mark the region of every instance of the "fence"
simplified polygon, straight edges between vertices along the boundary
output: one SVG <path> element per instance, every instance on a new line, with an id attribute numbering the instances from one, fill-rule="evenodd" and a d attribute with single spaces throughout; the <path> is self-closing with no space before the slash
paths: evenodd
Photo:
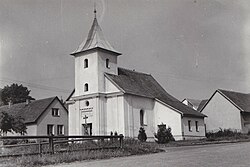
<path id="1" fill-rule="evenodd" d="M 123 134 L 118 136 L 4 136 L 0 137 L 0 140 L 2 143 L 0 147 L 0 157 L 12 156 L 31 155 L 39 154 L 41 156 L 48 153 L 52 154 L 60 152 L 69 152 L 74 151 L 91 150 L 104 149 L 108 149 L 123 148 Z"/>

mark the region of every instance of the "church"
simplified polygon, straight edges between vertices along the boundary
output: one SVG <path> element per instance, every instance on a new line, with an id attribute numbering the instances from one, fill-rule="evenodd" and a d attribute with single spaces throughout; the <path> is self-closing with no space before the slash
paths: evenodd
<path id="1" fill-rule="evenodd" d="M 177 140 L 200 138 L 205 138 L 205 130 L 204 119 L 205 115 L 185 105 L 165 91 L 157 81 L 149 74 L 139 72 L 118 67 L 117 60 L 121 53 L 115 50 L 105 38 L 96 18 L 96 11 L 94 11 L 95 15 L 91 28 L 85 41 L 71 54 L 75 61 L 75 86 L 74 90 L 66 101 L 69 112 L 69 135 L 109 135 L 116 132 L 122 134 L 126 137 L 137 138 L 140 127 L 144 128 L 149 139 L 154 139 L 154 134 L 158 129 L 158 125 L 164 125 L 167 127 L 171 127 L 173 136 Z"/>

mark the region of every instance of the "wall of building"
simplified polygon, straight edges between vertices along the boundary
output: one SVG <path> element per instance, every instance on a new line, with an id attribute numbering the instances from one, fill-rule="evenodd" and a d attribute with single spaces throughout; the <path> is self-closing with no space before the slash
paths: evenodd
<path id="1" fill-rule="evenodd" d="M 125 133 L 124 133 L 126 137 L 138 137 L 140 126 L 141 128 L 140 121 L 140 110 L 143 110 L 145 113 L 144 120 L 145 123 L 144 128 L 147 135 L 149 139 L 154 137 L 155 128 L 154 125 L 155 125 L 154 120 L 154 110 L 153 112 L 154 106 L 154 101 L 153 99 L 137 96 L 129 95 L 125 95 L 124 98 L 124 105 Z"/>
<path id="2" fill-rule="evenodd" d="M 183 131 L 184 133 L 183 134 L 185 139 L 195 139 L 204 138 L 205 136 L 205 131 L 204 120 L 203 118 L 187 117 L 183 117 L 182 119 Z M 191 131 L 189 130 L 188 121 L 190 121 L 191 122 L 190 127 L 191 127 Z M 198 131 L 196 128 L 196 122 L 195 124 L 196 120 L 198 123 Z"/>
<path id="3" fill-rule="evenodd" d="M 47 125 L 50 124 L 54 125 L 54 134 L 57 135 L 57 125 L 63 125 L 64 127 L 64 134 L 67 135 L 68 135 L 68 114 L 66 110 L 63 107 L 58 100 L 54 100 L 54 101 L 40 117 L 37 122 L 37 135 L 47 135 Z M 60 116 L 52 116 L 52 108 L 59 108 L 59 110 Z"/>
<path id="4" fill-rule="evenodd" d="M 250 113 L 243 113 L 245 114 L 241 114 L 241 119 L 242 125 L 241 123 L 242 129 L 242 133 L 249 133 L 250 131 Z"/>
<path id="5" fill-rule="evenodd" d="M 240 111 L 231 103 L 224 97 L 219 93 L 217 91 L 216 93 L 213 97 L 205 107 L 202 112 L 203 114 L 207 115 L 207 118 L 205 118 L 206 130 L 209 131 L 216 131 L 220 129 L 218 128 L 227 129 L 232 129 L 241 131 L 242 127 L 241 126 L 241 122 Z"/>
<path id="6" fill-rule="evenodd" d="M 181 114 L 169 107 L 160 102 L 157 101 L 156 100 L 154 109 L 156 114 L 155 120 L 155 124 L 154 127 L 156 128 L 155 131 L 157 131 L 157 124 L 158 125 L 163 124 L 161 123 L 166 124 L 166 127 L 171 127 L 172 131 L 172 135 L 174 136 L 175 140 L 179 140 L 183 139 L 182 136 L 182 125 Z"/>

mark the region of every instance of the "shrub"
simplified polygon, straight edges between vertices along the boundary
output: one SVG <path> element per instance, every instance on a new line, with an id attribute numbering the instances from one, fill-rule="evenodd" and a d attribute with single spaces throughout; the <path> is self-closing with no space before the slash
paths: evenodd
<path id="1" fill-rule="evenodd" d="M 156 135 L 155 133 L 156 142 L 160 144 L 168 143 L 170 141 L 174 141 L 174 138 L 171 132 L 171 128 L 170 127 L 166 128 L 166 125 L 162 124 L 160 125 L 158 125 L 158 130 Z"/>
<path id="2" fill-rule="evenodd" d="M 214 138 L 218 138 L 231 137 L 238 138 L 242 136 L 243 135 L 239 132 L 235 130 L 229 129 L 224 129 L 220 128 L 219 131 L 215 132 L 208 132 L 206 133 L 206 137 L 209 139 Z"/>
<path id="3" fill-rule="evenodd" d="M 145 142 L 147 140 L 147 136 L 143 127 L 141 127 L 139 131 L 138 137 L 138 141 L 139 139 L 141 142 Z"/>

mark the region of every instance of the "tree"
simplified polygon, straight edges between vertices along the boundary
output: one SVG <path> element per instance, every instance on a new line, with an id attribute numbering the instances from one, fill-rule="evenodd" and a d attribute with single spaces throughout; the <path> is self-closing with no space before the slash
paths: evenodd
<path id="1" fill-rule="evenodd" d="M 25 88 L 22 84 L 20 85 L 13 83 L 10 87 L 9 85 L 5 86 L 1 91 L 3 104 L 4 103 L 6 105 L 9 103 L 7 102 L 12 102 L 13 104 L 18 103 L 24 102 L 28 99 L 29 100 L 33 100 L 35 99 L 30 96 L 29 97 L 30 91 L 26 86 Z"/>
<path id="2" fill-rule="evenodd" d="M 8 132 L 14 133 L 12 132 L 21 133 L 19 134 L 24 135 L 26 132 L 27 134 L 26 130 L 27 128 L 24 122 L 24 119 L 20 117 L 14 117 L 6 112 L 1 112 L 0 115 L 0 129 L 2 134 L 6 134 Z"/>
<path id="3" fill-rule="evenodd" d="M 162 144 L 166 143 L 170 141 L 174 141 L 175 140 L 171 132 L 171 128 L 170 127 L 166 128 L 166 125 L 162 123 L 161 125 L 158 125 L 158 130 L 156 135 L 155 133 L 156 140 L 157 138 L 156 142 L 160 144 Z"/>
<path id="4" fill-rule="evenodd" d="M 8 132 L 12 132 L 13 117 L 7 113 L 5 112 L 1 112 L 0 115 L 0 126 L 1 134 L 6 134 Z"/>
<path id="5" fill-rule="evenodd" d="M 138 140 L 142 141 L 140 142 L 145 142 L 147 140 L 147 136 L 143 127 L 140 127 L 139 133 L 138 136 Z"/>

